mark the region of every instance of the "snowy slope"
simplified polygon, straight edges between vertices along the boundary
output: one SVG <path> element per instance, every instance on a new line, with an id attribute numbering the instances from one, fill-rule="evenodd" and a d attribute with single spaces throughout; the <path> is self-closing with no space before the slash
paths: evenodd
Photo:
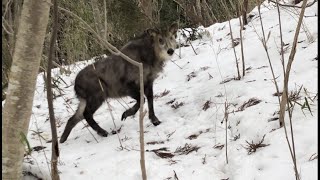
<path id="1" fill-rule="evenodd" d="M 199 179 L 204 180 L 218 180 L 222 179 L 237 180 L 289 180 L 294 179 L 293 165 L 283 128 L 279 129 L 279 121 L 268 121 L 278 116 L 275 112 L 279 109 L 278 98 L 272 94 L 276 93 L 267 57 L 259 38 L 262 34 L 257 8 L 250 13 L 255 15 L 243 31 L 246 74 L 241 80 L 234 80 L 224 83 L 222 81 L 237 75 L 233 50 L 231 44 L 228 22 L 218 23 L 206 28 L 211 36 L 191 42 L 197 53 L 196 56 L 191 46 L 181 48 L 181 58 L 176 55 L 173 59 L 174 63 L 168 62 L 164 71 L 155 83 L 154 90 L 156 95 L 169 91 L 167 95 L 155 98 L 155 112 L 162 124 L 155 128 L 145 116 L 145 131 L 146 167 L 148 180 L 174 179 L 175 174 L 181 180 Z M 73 129 L 67 141 L 60 145 L 60 155 L 59 168 L 61 179 L 94 180 L 115 179 L 113 180 L 141 179 L 139 159 L 139 134 L 138 113 L 124 121 L 119 120 L 125 110 L 133 105 L 132 99 L 124 98 L 110 101 L 117 128 L 122 127 L 119 135 L 124 150 L 119 150 L 120 145 L 117 135 L 111 135 L 107 137 L 100 137 L 90 128 L 85 128 L 85 119 Z M 314 103 L 309 99 L 312 114 L 306 109 L 302 110 L 297 103 L 293 113 L 293 127 L 298 168 L 302 180 L 312 180 L 317 178 L 317 167 L 318 159 L 308 160 L 314 153 L 318 154 L 317 143 L 317 103 L 318 99 L 317 78 L 318 62 L 317 58 L 318 24 L 317 9 L 318 1 L 313 6 L 306 9 L 304 21 L 307 29 L 315 41 L 309 41 L 305 31 L 300 31 L 296 55 L 292 67 L 288 91 L 297 91 L 303 85 L 298 102 L 303 104 L 305 97 L 315 98 Z M 24 164 L 25 168 L 41 177 L 49 179 L 48 165 L 45 154 L 49 160 L 51 156 L 51 144 L 45 142 L 51 139 L 50 127 L 43 75 L 39 74 L 28 138 L 32 147 L 45 146 L 44 151 L 33 152 Z M 71 74 L 61 73 L 58 69 L 54 69 L 54 77 L 63 79 L 59 86 L 63 95 L 56 98 L 54 104 L 59 138 L 62 133 L 68 119 L 76 109 L 78 101 L 75 97 L 73 86 L 75 76 L 89 61 L 70 66 Z M 276 8 L 266 3 L 261 10 L 266 35 L 270 32 L 268 49 L 279 87 L 281 92 L 283 86 L 283 75 L 279 52 L 280 43 L 278 19 Z M 288 49 L 285 53 L 285 61 L 289 57 L 298 17 L 293 14 L 294 9 L 282 10 L 283 37 Z M 110 132 L 115 129 L 106 103 L 95 113 L 94 117 L 101 127 Z M 259 142 L 265 134 L 264 144 L 270 144 L 249 155 L 245 148 L 248 142 Z M 225 142 L 226 134 L 224 118 L 224 104 L 226 100 L 230 104 L 227 128 L 227 141 L 228 165 L 225 156 L 226 147 Z M 186 144 L 200 148 L 188 154 L 173 153 L 180 147 L 184 147 Z M 165 152 L 174 154 L 173 158 L 162 158 L 150 150 L 167 147 Z M 240 106 L 252 97 L 262 101 L 239 112 Z M 234 37 L 239 39 L 239 19 L 231 19 Z M 236 46 L 237 57 L 241 58 L 240 45 Z M 204 104 L 210 100 L 209 107 L 204 111 Z M 286 123 L 289 128 L 289 119 L 286 113 Z M 180 103 L 184 104 L 177 108 L 171 107 Z M 35 133 L 40 131 L 41 138 Z"/>

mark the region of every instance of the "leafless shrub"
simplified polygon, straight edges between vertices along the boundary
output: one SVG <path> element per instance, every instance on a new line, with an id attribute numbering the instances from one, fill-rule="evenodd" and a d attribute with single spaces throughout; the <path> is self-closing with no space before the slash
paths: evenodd
<path id="1" fill-rule="evenodd" d="M 236 112 L 241 111 L 242 111 L 248 107 L 253 106 L 260 103 L 262 101 L 256 98 L 250 98 L 249 100 L 245 102 L 240 106 Z"/>
<path id="2" fill-rule="evenodd" d="M 291 91 L 289 95 L 289 96 L 288 100 L 292 102 L 296 102 L 297 100 L 301 99 L 301 96 L 299 95 L 300 93 L 300 91 Z"/>
<path id="3" fill-rule="evenodd" d="M 176 149 L 174 153 L 180 155 L 186 155 L 194 151 L 196 151 L 201 147 L 191 145 L 191 144 L 186 143 L 183 148 L 182 146 L 181 148 L 181 146 Z"/>
<path id="4" fill-rule="evenodd" d="M 252 140 L 250 144 L 248 141 L 246 141 L 247 145 L 248 146 L 244 147 L 247 151 L 249 156 L 251 154 L 255 152 L 256 152 L 257 149 L 263 147 L 269 146 L 271 144 L 263 144 L 263 143 L 265 136 L 265 134 L 262 139 L 257 143 L 254 143 Z"/>

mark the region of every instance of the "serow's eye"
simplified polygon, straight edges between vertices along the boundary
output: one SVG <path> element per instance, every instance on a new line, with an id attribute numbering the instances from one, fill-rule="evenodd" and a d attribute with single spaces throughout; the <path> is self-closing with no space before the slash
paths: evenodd
<path id="1" fill-rule="evenodd" d="M 162 44 L 163 44 L 163 39 L 161 38 L 159 38 L 159 43 Z"/>

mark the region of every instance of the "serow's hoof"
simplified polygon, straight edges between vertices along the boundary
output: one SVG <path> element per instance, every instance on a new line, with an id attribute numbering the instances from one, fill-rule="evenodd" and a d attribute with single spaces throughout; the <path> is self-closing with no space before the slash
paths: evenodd
<path id="1" fill-rule="evenodd" d="M 157 125 L 161 124 L 161 120 L 160 122 L 157 117 L 152 117 L 154 118 L 150 118 L 152 123 L 154 126 L 159 126 Z"/>
<path id="2" fill-rule="evenodd" d="M 124 121 L 127 117 L 126 113 L 125 111 L 122 115 L 121 120 L 122 121 Z"/>
<path id="3" fill-rule="evenodd" d="M 98 135 L 105 137 L 106 137 L 108 136 L 108 132 L 106 131 L 102 131 L 98 132 Z"/>

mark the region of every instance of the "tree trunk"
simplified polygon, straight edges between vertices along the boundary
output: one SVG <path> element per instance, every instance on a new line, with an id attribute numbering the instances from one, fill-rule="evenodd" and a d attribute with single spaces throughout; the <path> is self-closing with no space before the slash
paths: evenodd
<path id="1" fill-rule="evenodd" d="M 22 178 L 22 166 L 24 150 L 24 146 L 20 141 L 20 134 L 22 133 L 27 134 L 32 108 L 35 86 L 42 53 L 44 40 L 49 17 L 50 1 L 29 0 L 24 2 L 19 23 L 19 28 L 17 33 L 15 46 L 9 81 L 7 97 L 2 114 L 3 119 L 2 124 L 2 173 L 3 179 L 13 179 L 18 180 Z"/>
<path id="2" fill-rule="evenodd" d="M 193 24 L 194 25 L 204 25 L 202 26 L 207 27 L 210 25 L 214 23 L 213 19 L 210 15 L 210 10 L 207 5 L 208 5 L 206 0 L 193 0 L 189 1 L 181 0 L 174 0 L 183 10 L 184 8 L 186 18 L 190 20 Z"/>
<path id="3" fill-rule="evenodd" d="M 160 23 L 160 16 L 158 12 L 158 0 L 138 0 L 138 7 L 143 14 L 150 20 L 154 27 Z"/>
<path id="4" fill-rule="evenodd" d="M 242 11 L 243 25 L 247 25 L 248 23 L 247 18 L 248 4 L 248 0 L 244 0 L 243 2 Z"/>
<path id="5" fill-rule="evenodd" d="M 99 3 L 98 0 L 91 0 L 91 5 L 92 7 L 94 20 L 96 31 L 97 32 L 99 33 L 100 37 L 104 37 L 105 31 L 103 22 L 101 18 L 102 14 L 100 11 L 99 7 Z"/>

